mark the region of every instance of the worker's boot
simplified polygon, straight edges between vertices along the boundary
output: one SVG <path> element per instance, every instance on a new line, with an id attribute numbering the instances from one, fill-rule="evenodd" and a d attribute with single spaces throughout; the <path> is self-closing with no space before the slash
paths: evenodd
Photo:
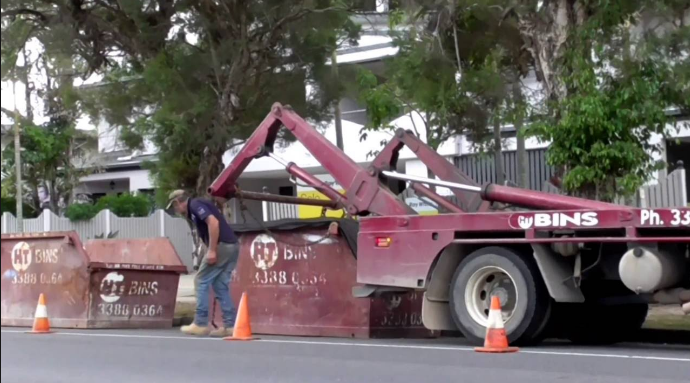
<path id="1" fill-rule="evenodd" d="M 216 329 L 212 331 L 211 330 L 210 336 L 213 337 L 218 337 L 222 338 L 232 336 L 234 331 L 234 328 L 230 327 L 231 328 L 220 327 Z"/>
<path id="2" fill-rule="evenodd" d="M 182 326 L 181 329 L 182 332 L 188 335 L 201 336 L 205 336 L 209 334 L 209 332 L 208 327 L 203 327 L 199 326 L 194 323 L 190 325 L 186 326 Z"/>

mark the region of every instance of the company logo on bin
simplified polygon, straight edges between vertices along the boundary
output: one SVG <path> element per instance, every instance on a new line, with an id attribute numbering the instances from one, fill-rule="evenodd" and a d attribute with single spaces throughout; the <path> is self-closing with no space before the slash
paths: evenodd
<path id="1" fill-rule="evenodd" d="M 402 297 L 399 295 L 391 295 L 391 296 L 386 302 L 387 309 L 390 311 L 398 308 L 402 302 Z"/>
<path id="2" fill-rule="evenodd" d="M 252 242 L 250 252 L 251 257 L 256 267 L 262 270 L 267 270 L 274 266 L 277 260 L 279 255 L 277 243 L 271 236 L 264 234 L 259 234 Z"/>
<path id="3" fill-rule="evenodd" d="M 531 228 L 556 227 L 593 227 L 599 224 L 598 214 L 595 212 L 577 212 L 575 213 L 544 213 L 522 214 L 515 214 L 510 216 L 509 223 L 512 228 L 518 228 L 526 230 Z"/>
<path id="4" fill-rule="evenodd" d="M 124 276 L 116 272 L 111 272 L 104 277 L 101 283 L 100 288 L 100 296 L 102 300 L 108 303 L 113 303 L 118 301 L 121 297 L 124 292 Z"/>
<path id="5" fill-rule="evenodd" d="M 11 259 L 13 268 L 18 272 L 22 272 L 27 271 L 30 266 L 32 262 L 32 252 L 30 247 L 28 243 L 24 242 L 18 242 L 14 247 L 12 251 Z"/>

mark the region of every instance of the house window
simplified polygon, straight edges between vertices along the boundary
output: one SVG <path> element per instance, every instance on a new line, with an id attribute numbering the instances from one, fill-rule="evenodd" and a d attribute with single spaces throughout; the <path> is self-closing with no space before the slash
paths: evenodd
<path id="1" fill-rule="evenodd" d="M 93 202 L 93 203 L 97 203 L 100 199 L 106 196 L 106 193 L 93 193 L 92 195 L 91 193 L 91 198 Z"/>
<path id="2" fill-rule="evenodd" d="M 377 8 L 377 2 L 382 0 L 356 0 L 353 5 L 353 9 L 360 12 L 376 12 Z"/>
<path id="3" fill-rule="evenodd" d="M 284 196 L 295 196 L 295 188 L 292 186 L 281 186 L 283 187 L 279 187 L 279 195 Z"/>

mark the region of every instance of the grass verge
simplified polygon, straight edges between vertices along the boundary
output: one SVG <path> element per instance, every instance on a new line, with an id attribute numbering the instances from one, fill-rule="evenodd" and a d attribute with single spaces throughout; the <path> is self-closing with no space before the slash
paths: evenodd
<path id="1" fill-rule="evenodd" d="M 668 330 L 690 331 L 690 315 L 684 315 L 679 306 L 652 306 L 649 313 L 646 321 L 643 327 L 647 329 Z"/>

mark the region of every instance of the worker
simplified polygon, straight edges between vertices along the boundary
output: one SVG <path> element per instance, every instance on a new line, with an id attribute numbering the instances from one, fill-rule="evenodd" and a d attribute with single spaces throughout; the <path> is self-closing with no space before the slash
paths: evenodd
<path id="1" fill-rule="evenodd" d="M 192 221 L 197 230 L 198 235 L 206 246 L 207 251 L 202 260 L 195 278 L 196 300 L 196 309 L 194 322 L 190 325 L 181 327 L 182 332 L 190 335 L 223 337 L 232 335 L 237 311 L 231 298 L 229 285 L 232 273 L 238 261 L 239 251 L 238 239 L 220 211 L 211 200 L 200 198 L 192 198 L 182 190 L 177 190 L 170 193 L 166 211 L 173 207 L 176 213 L 183 216 Z M 215 296 L 219 303 L 223 316 L 223 326 L 209 332 L 209 288 L 213 288 Z"/>

